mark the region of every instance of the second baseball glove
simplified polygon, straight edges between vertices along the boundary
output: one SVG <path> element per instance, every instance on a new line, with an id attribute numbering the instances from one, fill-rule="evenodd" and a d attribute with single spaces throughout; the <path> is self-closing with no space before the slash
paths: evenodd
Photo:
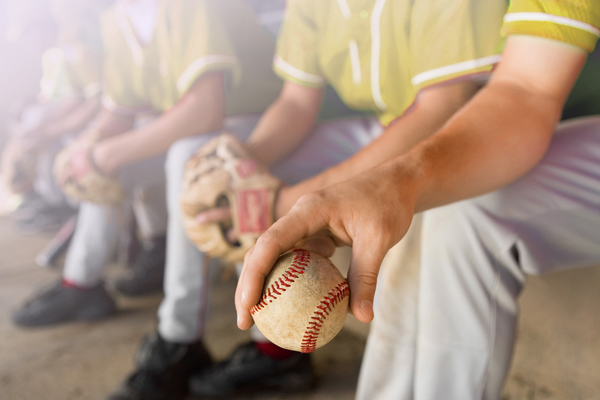
<path id="1" fill-rule="evenodd" d="M 122 188 L 117 179 L 107 176 L 96 169 L 91 159 L 91 151 L 95 142 L 88 138 L 83 138 L 75 141 L 61 151 L 57 156 L 54 163 L 54 174 L 64 193 L 68 196 L 77 200 L 110 205 L 120 203 L 126 196 Z M 75 173 L 73 164 L 76 158 L 81 156 L 85 157 L 84 164 L 86 164 L 85 171 L 79 178 Z"/>
<path id="2" fill-rule="evenodd" d="M 232 135 L 223 134 L 210 141 L 196 152 L 186 164 L 183 180 L 182 194 L 180 199 L 185 229 L 189 237 L 201 251 L 212 257 L 216 257 L 226 262 L 238 262 L 243 260 L 245 254 L 258 238 L 274 221 L 273 209 L 276 196 L 282 182 L 269 173 L 267 168 L 257 163 L 242 143 Z M 219 207 L 229 205 L 231 212 L 231 219 L 237 242 L 231 242 L 227 237 L 228 224 L 218 223 L 197 224 L 195 218 L 200 212 Z"/>

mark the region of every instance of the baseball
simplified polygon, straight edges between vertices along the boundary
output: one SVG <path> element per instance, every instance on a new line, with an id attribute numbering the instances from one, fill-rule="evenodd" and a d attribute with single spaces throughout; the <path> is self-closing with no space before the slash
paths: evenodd
<path id="1" fill-rule="evenodd" d="M 280 347 L 304 353 L 309 353 L 326 344 L 337 335 L 342 328 L 347 314 L 350 293 L 347 281 L 329 259 L 315 253 L 300 249 L 295 249 L 284 254 L 280 257 L 266 279 L 261 300 L 250 311 L 259 330 L 271 341 Z"/>

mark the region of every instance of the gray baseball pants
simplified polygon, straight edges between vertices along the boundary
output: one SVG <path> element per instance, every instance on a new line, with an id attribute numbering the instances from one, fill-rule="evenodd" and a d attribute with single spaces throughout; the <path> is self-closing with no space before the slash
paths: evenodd
<path id="1" fill-rule="evenodd" d="M 365 390 L 360 388 L 358 398 L 382 399 L 445 400 L 494 400 L 499 398 L 510 364 L 514 344 L 518 312 L 517 300 L 528 275 L 600 264 L 600 117 L 587 117 L 560 124 L 545 157 L 532 171 L 510 185 L 489 194 L 428 211 L 423 216 L 419 261 L 418 294 L 413 298 L 417 316 L 408 314 L 408 318 L 415 318 L 412 324 L 395 315 L 399 339 L 388 348 L 391 371 L 384 372 L 387 378 L 378 382 L 370 397 L 359 396 Z M 365 356 L 365 364 L 381 353 L 369 347 Z M 403 301 L 400 297 L 389 297 L 386 302 Z M 394 331 L 388 327 L 388 335 Z M 385 363 L 379 370 L 385 370 Z"/>

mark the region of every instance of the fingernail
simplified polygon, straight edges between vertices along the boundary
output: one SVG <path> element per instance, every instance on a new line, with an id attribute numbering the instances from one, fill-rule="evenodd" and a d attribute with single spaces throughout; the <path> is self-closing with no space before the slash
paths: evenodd
<path id="1" fill-rule="evenodd" d="M 239 314 L 237 314 L 237 324 L 238 328 L 241 328 L 241 318 Z"/>
<path id="2" fill-rule="evenodd" d="M 373 313 L 373 303 L 370 301 L 363 300 L 360 304 L 360 311 L 366 316 L 370 318 L 372 317 Z"/>
<path id="3" fill-rule="evenodd" d="M 241 295 L 241 303 L 244 304 L 245 304 L 245 302 L 247 295 L 246 297 L 246 293 L 244 290 Z"/>
<path id="4" fill-rule="evenodd" d="M 202 224 L 206 223 L 206 216 L 202 214 L 196 217 L 196 221 L 198 224 Z"/>

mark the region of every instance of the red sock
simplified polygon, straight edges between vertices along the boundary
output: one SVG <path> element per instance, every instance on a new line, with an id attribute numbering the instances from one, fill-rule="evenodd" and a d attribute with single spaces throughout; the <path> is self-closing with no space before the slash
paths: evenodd
<path id="1" fill-rule="evenodd" d="M 286 359 L 294 355 L 295 351 L 285 349 L 278 346 L 270 342 L 254 342 L 259 352 L 267 356 L 276 360 L 281 360 Z"/>
<path id="2" fill-rule="evenodd" d="M 61 282 L 64 287 L 72 288 L 82 290 L 86 290 L 90 288 L 88 287 L 84 287 L 77 284 L 64 278 L 63 277 Z"/>

